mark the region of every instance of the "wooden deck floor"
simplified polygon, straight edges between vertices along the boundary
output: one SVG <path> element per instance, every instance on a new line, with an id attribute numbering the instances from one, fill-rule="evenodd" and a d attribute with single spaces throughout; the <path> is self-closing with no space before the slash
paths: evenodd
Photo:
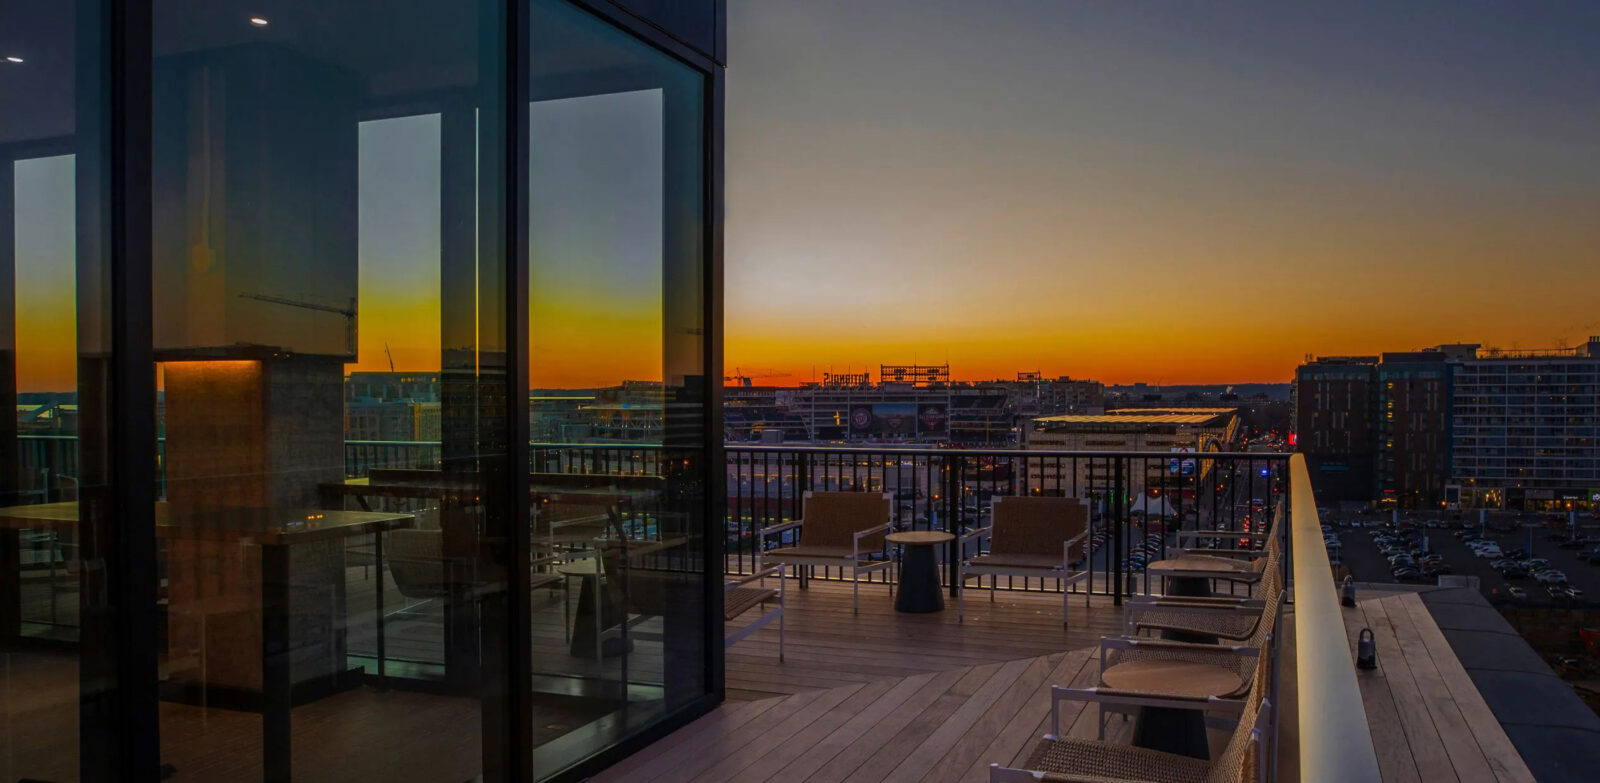
<path id="1" fill-rule="evenodd" d="M 1051 731 L 1049 684 L 1093 685 L 1099 666 L 1091 648 L 1073 651 L 920 674 L 748 702 L 729 702 L 718 710 L 591 779 L 597 783 L 715 783 L 721 781 L 783 781 L 787 783 L 831 781 L 987 781 L 989 763 L 1019 763 L 1042 734 Z M 1096 711 L 1075 703 L 1062 709 L 1063 734 L 1089 738 L 1096 736 Z M 1108 740 L 1126 742 L 1133 723 L 1113 717 L 1108 722 Z M 1211 729 L 1213 753 L 1226 742 L 1227 730 Z"/>
<path id="2" fill-rule="evenodd" d="M 1107 598 L 1073 598 L 1071 630 L 1061 629 L 1059 596 L 1002 592 L 993 605 L 980 590 L 969 594 L 967 622 L 958 625 L 954 608 L 924 616 L 895 613 L 885 586 L 863 586 L 860 615 L 851 615 L 849 586 L 815 581 L 809 591 L 789 590 L 786 661 L 777 661 L 777 628 L 763 629 L 727 652 L 728 704 L 596 777 L 598 781 L 752 781 L 985 780 L 989 762 L 1014 763 L 1049 726 L 1049 684 L 1092 684 L 1095 668 L 1092 649 L 1100 636 L 1120 632 L 1120 613 Z M 1384 779 L 1390 783 L 1449 781 L 1532 782 L 1532 776 L 1417 595 L 1404 593 L 1369 597 L 1344 615 L 1353 655 L 1357 631 L 1370 626 L 1378 636 L 1379 669 L 1357 673 Z M 356 729 L 410 719 L 428 727 L 402 734 L 429 737 L 429 743 L 408 743 L 414 755 L 380 753 L 387 734 L 366 732 L 357 743 L 368 751 L 407 762 L 390 772 L 437 768 L 439 779 L 468 779 L 476 771 L 476 701 L 408 693 L 377 693 L 364 689 L 295 709 L 296 769 L 310 779 L 341 769 Z M 256 736 L 253 717 L 163 705 L 164 757 L 181 760 L 182 780 L 219 779 L 254 767 Z M 31 747 L 33 732 L 73 725 L 74 662 L 7 657 L 5 673 L 9 737 Z M 1069 734 L 1094 736 L 1094 713 L 1074 705 L 1063 715 Z M 1293 770 L 1296 725 L 1285 720 L 1279 770 Z M 1285 638 L 1284 685 L 1293 688 L 1293 639 Z M 559 633 L 561 610 L 558 602 L 539 608 Z M 1111 738 L 1125 735 L 1131 724 L 1112 719 Z M 222 753 L 224 763 L 188 752 L 199 748 Z M 57 761 L 76 755 L 60 747 L 42 756 Z M 1293 692 L 1284 694 L 1285 716 L 1294 715 Z M 1213 747 L 1225 740 L 1226 730 L 1213 728 Z M 65 744 L 73 734 L 50 730 Z"/>
<path id="3" fill-rule="evenodd" d="M 884 585 L 862 586 L 860 615 L 852 615 L 849 585 L 813 581 L 809 590 L 799 591 L 791 580 L 788 588 L 786 661 L 777 661 L 777 626 L 766 627 L 727 651 L 727 695 L 730 700 L 750 700 L 887 680 L 1059 653 L 1096 644 L 1101 636 L 1121 632 L 1121 613 L 1107 597 L 1093 597 L 1086 609 L 1083 596 L 1072 596 L 1069 629 L 1062 627 L 1060 594 L 1031 594 L 1001 591 L 992 605 L 985 591 L 968 591 L 966 622 L 958 624 L 953 601 L 941 612 L 922 614 L 897 613 Z"/>
<path id="4" fill-rule="evenodd" d="M 1093 598 L 1089 609 L 1075 596 L 1070 631 L 1060 628 L 1059 597 L 1001 593 L 992 608 L 982 591 L 969 594 L 967 622 L 957 625 L 953 606 L 933 615 L 897 615 L 885 596 L 864 597 L 860 616 L 851 616 L 849 589 L 814 583 L 811 591 L 789 593 L 790 628 L 787 661 L 776 662 L 776 633 L 765 629 L 728 652 L 729 701 L 718 710 L 595 777 L 595 781 L 671 783 L 677 781 L 986 781 L 990 762 L 1017 763 L 1050 727 L 1050 684 L 1093 685 L 1097 675 L 1096 645 L 1101 636 L 1121 632 L 1121 614 L 1108 599 Z M 1094 737 L 1096 711 L 1064 706 L 1062 727 L 1073 736 Z M 1132 724 L 1113 717 L 1108 725 L 1108 738 L 1125 740 Z M 1213 748 L 1226 742 L 1227 729 L 1212 729 Z"/>
<path id="5" fill-rule="evenodd" d="M 1344 610 L 1352 654 L 1361 628 L 1372 628 L 1379 652 L 1377 669 L 1357 672 L 1383 779 L 1388 783 L 1498 781 L 1502 783 L 1531 783 L 1535 779 L 1466 672 L 1418 594 L 1409 592 L 1358 601 L 1357 608 Z"/>

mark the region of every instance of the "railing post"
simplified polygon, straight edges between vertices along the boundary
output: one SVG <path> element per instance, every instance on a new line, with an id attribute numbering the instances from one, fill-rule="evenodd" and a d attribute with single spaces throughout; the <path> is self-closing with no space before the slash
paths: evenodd
<path id="1" fill-rule="evenodd" d="M 1124 478 L 1123 463 L 1120 458 L 1113 457 L 1113 485 L 1108 513 L 1112 526 L 1114 571 L 1112 575 L 1114 606 L 1121 607 L 1123 602 L 1123 580 L 1124 576 L 1123 561 L 1125 546 L 1124 540 L 1126 523 L 1123 513 Z"/>
<path id="2" fill-rule="evenodd" d="M 965 485 L 960 476 L 960 467 L 963 461 L 947 453 L 940 456 L 942 464 L 945 525 L 946 532 L 952 533 L 956 537 L 947 544 L 946 569 L 951 598 L 957 597 L 960 586 L 957 582 L 957 559 L 963 556 L 960 539 L 962 532 L 958 511 L 962 507 L 960 494 Z"/>

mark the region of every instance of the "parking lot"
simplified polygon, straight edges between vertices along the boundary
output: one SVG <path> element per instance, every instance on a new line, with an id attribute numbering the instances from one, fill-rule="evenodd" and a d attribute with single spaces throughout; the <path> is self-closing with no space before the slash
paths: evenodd
<path id="1" fill-rule="evenodd" d="M 1483 527 L 1473 518 L 1453 519 L 1446 515 L 1404 517 L 1398 527 L 1389 515 L 1334 513 L 1323 514 L 1323 520 L 1340 543 L 1342 559 L 1358 582 L 1436 583 L 1439 572 L 1478 577 L 1483 594 L 1493 601 L 1532 605 L 1581 606 L 1594 605 L 1600 596 L 1600 565 L 1585 558 L 1600 551 L 1600 537 L 1580 527 L 1577 542 L 1572 542 L 1567 526 L 1541 518 L 1503 518 Z M 1379 541 L 1391 541 L 1392 555 L 1409 552 L 1416 568 L 1397 577 L 1388 557 L 1380 549 Z M 1498 545 L 1502 557 L 1479 557 L 1467 543 L 1475 537 Z M 1438 563 L 1433 569 L 1423 567 L 1428 560 Z M 1521 564 L 1511 567 L 1504 560 L 1516 560 Z M 1496 561 L 1507 569 L 1496 569 Z M 1542 576 L 1545 571 L 1560 572 Z"/>

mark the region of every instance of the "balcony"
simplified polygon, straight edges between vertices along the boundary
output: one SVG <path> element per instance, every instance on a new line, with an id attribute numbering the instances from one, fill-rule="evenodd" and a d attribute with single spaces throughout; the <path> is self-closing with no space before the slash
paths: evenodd
<path id="1" fill-rule="evenodd" d="M 1061 626 L 1062 589 L 1050 579 L 1004 579 L 995 591 L 968 589 L 964 621 L 952 609 L 916 615 L 896 611 L 889 591 L 894 568 L 874 572 L 860 588 L 860 613 L 852 612 L 852 586 L 837 572 L 818 567 L 805 587 L 787 580 L 784 631 L 769 624 L 726 651 L 723 706 L 597 775 L 596 781 L 989 780 L 990 765 L 1024 765 L 1038 737 L 1051 731 L 1051 685 L 1090 688 L 1099 681 L 1101 638 L 1123 633 L 1126 605 L 1165 587 L 1141 567 L 1177 546 L 1174 530 L 1215 529 L 1245 538 L 1282 512 L 1287 522 L 1290 585 L 1268 698 L 1277 706 L 1266 780 L 1534 780 L 1528 764 L 1436 620 L 1432 593 L 1366 590 L 1355 608 L 1339 608 L 1303 459 L 1269 454 L 1194 455 L 909 449 L 729 447 L 727 451 L 724 571 L 733 575 L 753 572 L 763 531 L 801 516 L 807 490 L 866 490 L 891 494 L 893 523 L 901 529 L 965 532 L 990 524 L 995 497 L 1062 494 L 1089 500 L 1091 527 L 1103 541 L 1083 561 L 1088 578 L 1070 588 L 1067 629 Z M 442 619 L 436 608 L 385 619 L 387 650 L 373 639 L 375 586 L 394 584 L 381 561 L 345 569 L 352 658 L 397 678 L 423 678 L 446 659 Z M 613 681 L 641 691 L 661 676 L 647 664 L 662 657 L 658 630 L 646 616 L 620 625 L 621 633 L 637 632 L 635 651 L 622 659 L 585 661 L 570 654 L 570 616 L 582 611 L 578 590 L 535 600 L 533 668 L 582 681 Z M 661 470 L 659 450 L 645 445 L 575 446 L 541 444 L 534 447 L 534 471 L 605 476 L 651 475 Z M 351 482 L 363 482 L 373 468 L 420 468 L 437 459 L 437 443 L 351 443 L 345 447 Z M 338 740 L 298 728 L 359 719 L 340 698 L 295 708 L 299 770 L 321 758 L 337 766 Z M 473 703 L 419 689 L 395 689 L 378 697 L 431 723 L 448 714 L 470 727 Z M 471 747 L 455 761 L 411 742 L 374 756 L 370 771 L 470 768 Z M 24 438 L 23 462 L 47 475 L 64 475 L 74 456 L 63 442 Z M 1099 711 L 1084 702 L 1063 702 L 1059 726 L 1064 737 L 1095 738 Z M 557 745 L 574 732 L 601 730 L 577 717 L 536 709 L 535 719 L 551 723 L 534 741 Z M 982 536 L 939 552 L 941 590 L 951 596 L 950 562 L 977 554 L 987 541 Z M 185 748 L 180 734 L 164 749 L 164 758 L 185 769 L 206 768 L 205 747 Z M 1361 629 L 1375 631 L 1379 668 L 1360 672 L 1351 665 Z M 1212 716 L 1203 725 L 1211 757 L 1219 757 L 1234 732 L 1226 716 Z M 1133 743 L 1138 720 L 1113 717 L 1106 722 L 1107 742 Z M 643 517 L 627 529 L 648 540 L 653 526 Z M 724 630 L 732 635 L 750 621 L 742 616 Z M 553 682 L 535 682 L 544 694 L 559 690 Z M 256 729 L 240 718 L 241 737 Z"/>

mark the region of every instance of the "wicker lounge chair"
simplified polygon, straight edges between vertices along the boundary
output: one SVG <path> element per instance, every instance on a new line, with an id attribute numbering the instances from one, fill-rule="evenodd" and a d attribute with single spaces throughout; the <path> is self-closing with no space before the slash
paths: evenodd
<path id="1" fill-rule="evenodd" d="M 799 528 L 800 539 L 797 545 L 770 550 L 758 556 L 757 571 L 761 570 L 761 559 L 799 567 L 801 589 L 805 589 L 807 581 L 806 566 L 838 567 L 849 571 L 852 579 L 854 613 L 859 613 L 859 578 L 861 574 L 889 568 L 892 561 L 872 559 L 884 552 L 886 532 L 892 527 L 889 521 L 891 497 L 885 493 L 807 491 L 803 497 L 802 519 L 767 528 L 760 534 L 763 538 Z"/>
<path id="2" fill-rule="evenodd" d="M 1084 499 L 1055 497 L 999 497 L 993 502 L 993 524 L 962 537 L 963 542 L 990 534 L 989 553 L 962 560 L 958 566 L 958 622 L 964 620 L 964 595 L 968 578 L 978 577 L 980 587 L 984 575 L 991 576 L 990 601 L 994 600 L 998 576 L 1017 576 L 1060 580 L 1063 596 L 1063 628 L 1068 624 L 1069 586 L 1087 578 L 1087 571 L 1072 571 L 1072 564 L 1084 559 L 1084 544 L 1088 534 L 1088 504 Z M 1085 591 L 1086 606 L 1089 594 Z"/>
<path id="3" fill-rule="evenodd" d="M 1280 617 L 1282 590 L 1267 600 L 1251 633 L 1237 644 L 1198 644 L 1163 640 L 1106 637 L 1100 641 L 1100 686 L 1083 689 L 1057 688 L 1059 697 L 1098 703 L 1102 738 L 1105 712 L 1126 712 L 1145 707 L 1170 707 L 1216 711 L 1238 711 L 1244 707 L 1244 698 L 1255 688 L 1264 687 L 1272 671 L 1271 644 Z M 1183 664 L 1205 664 L 1236 676 L 1227 678 L 1228 684 L 1210 692 L 1198 693 L 1187 687 L 1180 694 L 1170 678 L 1183 671 Z M 1117 687 L 1108 686 L 1113 679 Z"/>
<path id="4" fill-rule="evenodd" d="M 724 604 L 724 621 L 731 621 L 754 608 L 761 607 L 764 611 L 762 615 L 744 627 L 725 637 L 725 650 L 776 619 L 779 625 L 779 662 L 784 660 L 785 627 L 784 616 L 785 586 L 785 566 L 781 564 L 725 583 Z M 766 588 L 764 580 L 768 577 L 777 577 L 777 588 Z"/>
<path id="5" fill-rule="evenodd" d="M 1268 542 L 1279 538 L 1282 519 L 1285 515 L 1281 508 L 1274 516 L 1273 524 L 1263 532 L 1212 530 L 1193 530 L 1179 531 L 1177 535 L 1180 546 L 1179 553 L 1183 555 L 1230 558 L 1234 559 L 1261 557 Z M 1248 548 L 1231 548 L 1212 546 L 1198 547 L 1200 541 L 1247 541 L 1252 545 Z"/>
<path id="6" fill-rule="evenodd" d="M 1061 692 L 1066 689 L 1052 688 L 1053 733 L 1040 740 L 1020 769 L 990 765 L 990 783 L 1111 783 L 1155 781 L 1162 783 L 1252 783 L 1262 780 L 1269 763 L 1268 741 L 1272 725 L 1272 703 L 1267 697 L 1265 666 L 1259 667 L 1256 683 L 1244 700 L 1239 722 L 1225 750 L 1213 761 L 1096 740 L 1060 737 L 1059 702 L 1072 697 Z"/>
<path id="7" fill-rule="evenodd" d="M 1261 598 L 1139 596 L 1124 602 L 1125 635 L 1134 636 L 1143 631 L 1175 631 L 1188 634 L 1205 634 L 1228 640 L 1239 641 L 1249 637 L 1263 619 L 1262 612 L 1269 600 L 1281 601 L 1283 577 L 1279 548 L 1272 547 L 1265 561 L 1264 576 L 1261 583 Z"/>
<path id="8" fill-rule="evenodd" d="M 1279 524 L 1286 511 L 1280 506 L 1273 524 L 1266 534 L 1225 533 L 1229 537 L 1261 535 L 1266 541 L 1265 549 L 1259 551 L 1251 550 L 1234 553 L 1254 557 L 1253 560 L 1226 555 L 1224 550 L 1203 550 L 1206 554 L 1185 551 L 1177 556 L 1149 563 L 1146 569 L 1147 577 L 1215 579 L 1250 585 L 1258 584 L 1264 578 L 1267 562 L 1272 553 L 1279 549 Z"/>

